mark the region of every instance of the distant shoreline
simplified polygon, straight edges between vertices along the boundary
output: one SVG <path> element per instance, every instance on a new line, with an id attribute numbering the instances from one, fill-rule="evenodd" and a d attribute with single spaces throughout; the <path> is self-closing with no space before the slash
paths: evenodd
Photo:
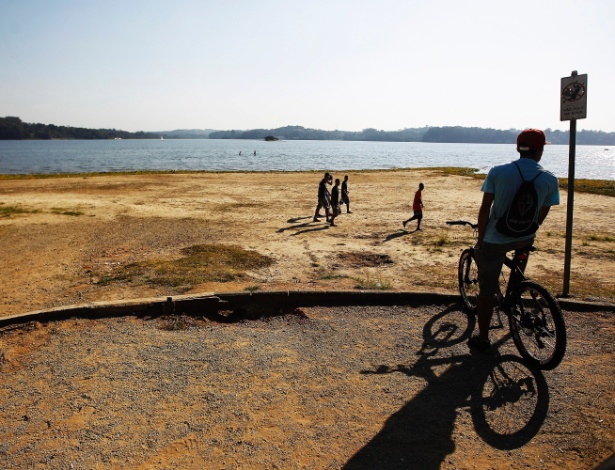
<path id="1" fill-rule="evenodd" d="M 504 129 L 452 126 L 411 128 L 391 131 L 366 128 L 361 131 L 327 130 L 308 128 L 301 126 L 287 126 L 271 129 L 229 130 L 195 129 L 180 129 L 169 131 L 143 131 L 131 132 L 114 129 L 93 129 L 37 123 L 25 123 L 18 117 L 0 117 L 0 140 L 41 140 L 64 139 L 104 140 L 121 139 L 196 139 L 223 139 L 262 140 L 273 137 L 279 140 L 304 140 L 345 141 L 438 143 L 509 144 L 515 142 L 520 129 Z M 581 130 L 576 133 L 576 141 L 578 145 L 615 146 L 615 132 L 608 132 L 592 130 Z M 569 131 L 554 130 L 547 128 L 545 131 L 550 142 L 561 145 L 569 144 Z"/>

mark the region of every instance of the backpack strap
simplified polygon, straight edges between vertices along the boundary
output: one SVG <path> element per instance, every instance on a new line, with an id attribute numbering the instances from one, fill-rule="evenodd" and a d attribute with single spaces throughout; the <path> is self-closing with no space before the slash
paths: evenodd
<path id="1" fill-rule="evenodd" d="M 522 181 L 522 183 L 526 182 L 520 169 L 516 161 L 513 162 L 517 169 L 521 177 Z M 531 180 L 529 181 L 531 182 L 535 181 L 543 172 L 541 169 L 538 174 Z"/>
<path id="2" fill-rule="evenodd" d="M 522 184 L 526 182 L 521 171 L 519 166 L 516 161 L 511 162 L 514 164 L 518 171 L 522 180 Z M 534 182 L 543 172 L 542 170 L 529 182 Z M 508 208 L 507 208 L 502 216 L 498 217 L 496 213 L 496 219 L 499 219 L 505 215 Z M 518 187 L 517 190 L 519 189 Z"/>

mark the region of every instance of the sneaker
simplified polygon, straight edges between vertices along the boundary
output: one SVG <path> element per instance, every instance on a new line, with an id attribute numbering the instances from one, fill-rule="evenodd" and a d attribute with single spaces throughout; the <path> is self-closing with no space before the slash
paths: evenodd
<path id="1" fill-rule="evenodd" d="M 482 340 L 477 336 L 472 336 L 468 341 L 468 346 L 472 349 L 482 353 L 488 353 L 490 350 L 490 340 Z"/>

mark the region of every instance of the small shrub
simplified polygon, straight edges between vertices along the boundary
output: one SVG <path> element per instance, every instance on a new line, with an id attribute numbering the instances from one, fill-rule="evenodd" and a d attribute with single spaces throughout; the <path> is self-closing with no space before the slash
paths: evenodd
<path id="1" fill-rule="evenodd" d="M 364 278 L 362 277 L 357 279 L 356 289 L 365 290 L 391 290 L 393 287 L 391 281 L 387 279 L 379 277 L 375 278 L 371 277 L 369 274 Z"/>
<path id="2" fill-rule="evenodd" d="M 441 247 L 449 243 L 450 241 L 447 236 L 442 236 L 435 242 L 435 246 L 440 247 Z"/>

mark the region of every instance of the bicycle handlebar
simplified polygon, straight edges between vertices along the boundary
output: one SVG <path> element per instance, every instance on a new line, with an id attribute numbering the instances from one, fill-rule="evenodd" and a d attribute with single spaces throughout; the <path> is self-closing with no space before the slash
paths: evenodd
<path id="1" fill-rule="evenodd" d="M 469 226 L 473 229 L 476 230 L 479 224 L 475 224 L 466 220 L 456 220 L 454 221 L 446 221 L 446 224 L 451 226 L 456 225 L 465 225 Z M 522 251 L 533 252 L 537 250 L 536 246 L 531 245 L 527 245 L 529 246 L 517 251 Z"/>
<path id="2" fill-rule="evenodd" d="M 471 227 L 472 229 L 476 229 L 478 226 L 478 224 L 475 224 L 465 220 L 458 220 L 454 221 L 446 221 L 446 224 L 449 225 L 467 225 Z"/>

